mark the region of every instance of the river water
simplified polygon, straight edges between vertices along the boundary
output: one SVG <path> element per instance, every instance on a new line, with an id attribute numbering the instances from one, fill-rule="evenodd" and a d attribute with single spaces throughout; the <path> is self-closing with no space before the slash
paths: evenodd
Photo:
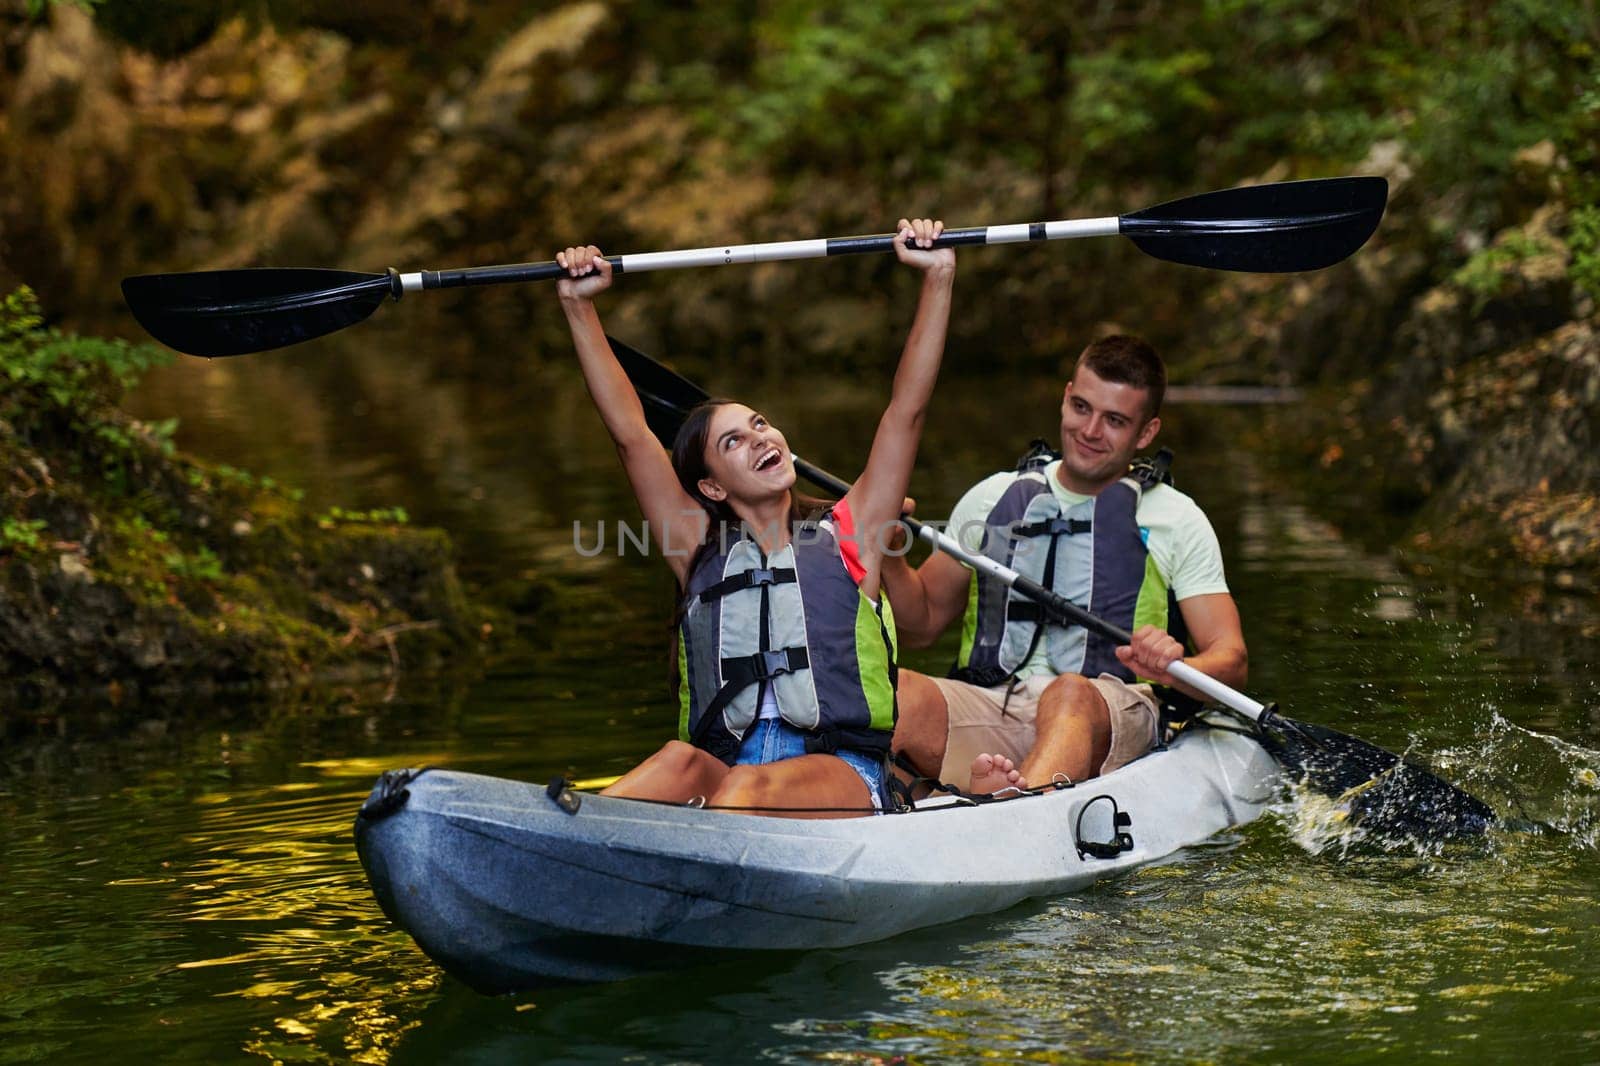
<path id="1" fill-rule="evenodd" d="M 304 487 L 314 504 L 407 507 L 416 522 L 447 526 L 462 546 L 464 571 L 478 580 L 533 577 L 549 588 L 539 626 L 485 672 L 392 678 L 283 697 L 69 715 L 8 742 L 0 762 L 0 836 L 6 856 L 0 924 L 0 1061 L 727 1062 L 1409 1061 L 1442 1054 L 1474 1061 L 1600 1062 L 1600 686 L 1592 677 L 1600 636 L 1588 603 L 1441 566 L 1422 578 L 1382 546 L 1342 539 L 1237 443 L 1257 409 L 1173 402 L 1163 439 L 1178 449 L 1177 481 L 1209 510 L 1221 537 L 1252 652 L 1250 691 L 1289 711 L 1420 758 L 1525 824 L 1481 843 L 1426 853 L 1349 844 L 1291 801 L 1262 820 L 1088 891 L 855 949 L 739 958 L 681 973 L 488 1000 L 443 975 L 383 917 L 366 888 L 349 833 L 356 809 L 381 769 L 426 763 L 535 780 L 616 774 L 670 736 L 676 718 L 664 691 L 670 579 L 657 560 L 575 553 L 572 529 L 637 518 L 610 448 L 563 353 L 486 372 L 408 366 L 397 329 L 375 325 L 293 351 L 211 363 L 187 360 L 154 375 L 130 402 L 144 415 L 181 418 L 180 447 Z M 980 380 L 973 356 L 957 361 L 936 402 L 914 486 L 924 516 L 945 513 L 963 487 L 1054 429 L 1058 394 L 1046 384 Z M 781 366 L 698 369 L 698 380 L 763 405 L 800 453 L 847 476 L 865 450 L 888 371 L 854 382 Z M 941 671 L 950 646 L 907 655 L 909 665 Z"/>

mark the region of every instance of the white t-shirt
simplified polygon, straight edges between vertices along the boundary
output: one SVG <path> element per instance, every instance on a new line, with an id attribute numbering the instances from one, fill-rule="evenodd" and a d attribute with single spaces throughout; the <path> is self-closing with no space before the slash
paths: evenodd
<path id="1" fill-rule="evenodd" d="M 1143 491 L 1135 516 L 1141 535 L 1158 572 L 1179 601 L 1195 596 L 1228 592 L 1219 542 L 1207 517 L 1191 498 L 1168 485 L 1160 484 Z M 1008 471 L 992 475 L 972 487 L 955 505 L 946 531 L 967 550 L 978 554 L 986 519 L 1017 475 Z M 1059 459 L 1044 467 L 1045 478 L 1063 510 L 1091 498 L 1068 490 L 1058 479 Z M 1017 674 L 1024 678 L 1050 672 L 1043 642 Z"/>

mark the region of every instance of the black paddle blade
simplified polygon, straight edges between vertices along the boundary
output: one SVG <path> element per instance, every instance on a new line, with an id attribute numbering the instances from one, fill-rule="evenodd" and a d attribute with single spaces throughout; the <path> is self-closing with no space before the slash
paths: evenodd
<path id="1" fill-rule="evenodd" d="M 1361 247 L 1375 231 L 1384 211 L 1388 184 L 1382 177 L 1342 177 L 1270 184 L 1223 190 L 1180 199 L 1121 216 L 1119 230 L 1146 253 L 1165 260 L 1212 269 L 1254 272 L 1314 271 L 1341 261 Z"/>
<path id="2" fill-rule="evenodd" d="M 1335 800 L 1347 810 L 1350 820 L 1367 832 L 1386 838 L 1436 840 L 1480 835 L 1498 821 L 1489 806 L 1423 768 L 1367 741 L 1316 725 L 1279 717 L 1263 730 L 1262 743 L 1275 758 L 1312 789 Z"/>
<path id="3" fill-rule="evenodd" d="M 182 353 L 207 357 L 232 356 L 283 347 L 331 333 L 367 319 L 394 289 L 391 276 L 334 270 L 292 269 L 249 269 L 135 276 L 122 280 L 123 296 L 138 322 L 158 341 Z"/>
<path id="4" fill-rule="evenodd" d="M 691 408 L 709 397 L 703 390 L 636 349 L 608 335 L 607 339 L 619 363 L 633 385 L 643 405 L 649 428 L 667 448 L 671 449 L 679 429 Z"/>

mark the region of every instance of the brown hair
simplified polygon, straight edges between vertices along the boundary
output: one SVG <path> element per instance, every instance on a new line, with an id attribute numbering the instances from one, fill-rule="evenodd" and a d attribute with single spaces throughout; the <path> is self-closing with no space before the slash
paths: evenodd
<path id="1" fill-rule="evenodd" d="M 1166 387 L 1166 371 L 1163 361 L 1150 344 L 1140 338 L 1124 334 L 1113 334 L 1090 343 L 1078 357 L 1074 370 L 1086 367 L 1106 381 L 1144 390 L 1148 396 L 1145 415 L 1146 421 L 1159 414 Z"/>
<path id="2" fill-rule="evenodd" d="M 712 417 L 717 409 L 735 401 L 722 398 L 708 398 L 692 408 L 676 433 L 671 451 L 671 464 L 682 488 L 707 513 L 711 524 L 708 531 L 719 523 L 735 523 L 739 520 L 725 501 L 713 501 L 700 491 L 699 482 L 709 474 L 705 454 Z"/>

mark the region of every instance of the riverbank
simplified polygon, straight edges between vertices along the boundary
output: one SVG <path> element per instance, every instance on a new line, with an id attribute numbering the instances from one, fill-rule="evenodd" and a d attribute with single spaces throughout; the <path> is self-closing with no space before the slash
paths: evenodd
<path id="1" fill-rule="evenodd" d="M 1582 585 L 1595 579 L 1600 473 L 1595 466 L 1595 299 L 1600 287 L 1600 115 L 1593 18 L 1444 9 L 1423 20 L 1404 13 L 1323 11 L 1242 20 L 1224 8 L 1129 13 L 1091 33 L 1051 8 L 1000 11 L 973 1 L 889 19 L 870 7 L 832 17 L 577 1 L 531 15 L 520 6 L 431 0 L 399 16 L 363 2 L 335 13 L 292 2 L 261 12 L 174 0 L 160 8 L 109 0 L 96 6 L 0 7 L 1 156 L 10 168 L 0 202 L 0 280 L 30 280 L 68 320 L 131 331 L 113 283 L 126 273 L 266 265 L 426 268 L 538 259 L 571 239 L 629 251 L 881 229 L 923 203 L 956 225 L 1119 213 L 1211 187 L 1339 173 L 1381 174 L 1390 181 L 1390 208 L 1375 238 L 1346 264 L 1310 275 L 1236 276 L 1157 263 L 1116 240 L 963 252 L 961 306 L 951 326 L 950 363 L 1049 376 L 1091 336 L 1120 328 L 1148 334 L 1170 357 L 1177 383 L 1324 388 L 1330 403 L 1272 427 L 1262 446 L 1348 504 L 1329 511 L 1398 522 L 1413 543 Z M 899 345 L 910 282 L 891 263 L 859 259 L 647 276 L 619 287 L 606 315 L 615 333 L 694 372 L 723 362 L 804 366 L 806 380 L 884 373 Z M 422 372 L 515 383 L 570 355 L 564 327 L 547 290 L 509 286 L 405 300 L 398 339 Z"/>
<path id="2" fill-rule="evenodd" d="M 33 294 L 24 288 L 6 297 L 0 309 L 0 617 L 0 719 L 36 713 L 68 700 L 136 704 L 160 695 L 279 687 L 428 669 L 487 648 L 503 616 L 474 601 L 456 577 L 451 540 L 442 530 L 413 528 L 401 509 L 312 511 L 295 488 L 178 453 L 170 442 L 175 425 L 138 422 L 116 406 L 144 371 L 169 357 L 150 346 L 65 335 L 44 326 Z"/>
<path id="3" fill-rule="evenodd" d="M 1570 209 L 1561 199 L 1534 200 L 1521 222 L 1492 235 L 1464 264 L 1433 285 L 1418 273 L 1413 249 L 1421 219 L 1399 219 L 1390 242 L 1375 254 L 1299 283 L 1295 300 L 1242 299 L 1243 319 L 1264 336 L 1255 345 L 1304 364 L 1295 380 L 1315 382 L 1308 401 L 1287 417 L 1267 415 L 1258 444 L 1333 519 L 1357 535 L 1372 524 L 1386 527 L 1385 541 L 1422 555 L 1452 557 L 1559 591 L 1600 588 L 1600 323 L 1596 295 L 1600 287 L 1600 214 Z M 1551 188 L 1570 164 L 1549 145 L 1522 155 L 1523 188 Z M 1415 196 L 1401 173 L 1391 178 L 1402 206 Z"/>

